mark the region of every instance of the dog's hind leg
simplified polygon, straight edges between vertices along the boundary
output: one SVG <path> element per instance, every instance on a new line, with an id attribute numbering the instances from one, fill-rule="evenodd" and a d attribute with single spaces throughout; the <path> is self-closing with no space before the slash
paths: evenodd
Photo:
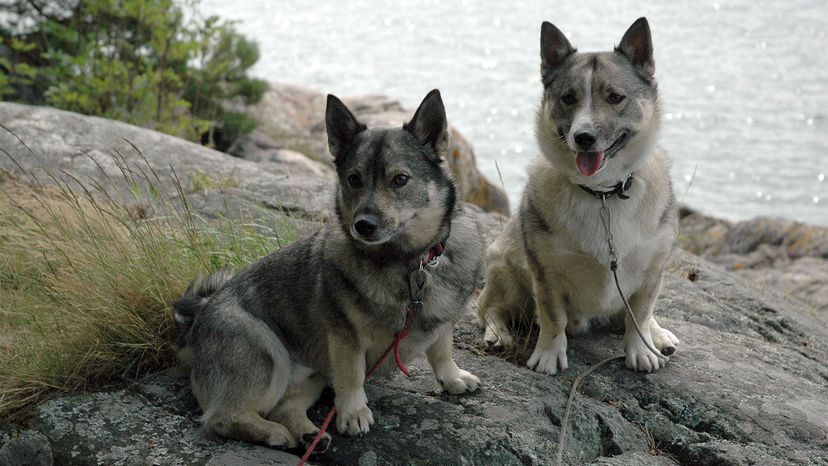
<path id="1" fill-rule="evenodd" d="M 278 448 L 291 448 L 297 446 L 296 439 L 284 425 L 264 419 L 258 412 L 245 412 L 236 414 L 232 419 L 224 418 L 211 423 L 210 427 L 213 432 L 224 437 L 261 444 Z"/>
<path id="2" fill-rule="evenodd" d="M 325 377 L 304 366 L 298 366 L 294 370 L 289 387 L 279 404 L 268 414 L 267 418 L 284 425 L 305 449 L 310 444 L 319 430 L 307 416 L 307 411 L 318 398 L 326 383 Z M 315 451 L 319 453 L 326 451 L 331 441 L 331 436 L 326 433 L 321 439 Z"/>
<path id="3" fill-rule="evenodd" d="M 242 312 L 238 312 L 227 302 L 221 315 L 206 314 L 194 330 L 197 334 L 191 378 L 193 392 L 204 412 L 202 419 L 205 429 L 224 437 L 258 443 L 273 447 L 293 447 L 297 445 L 296 439 L 284 425 L 268 420 L 263 417 L 271 411 L 283 397 L 289 384 L 293 370 L 288 351 L 280 339 L 259 320 Z"/>
<path id="4" fill-rule="evenodd" d="M 516 289 L 521 288 L 516 282 L 507 264 L 491 264 L 486 285 L 478 299 L 477 314 L 480 324 L 485 328 L 484 341 L 494 347 L 509 347 L 513 345 L 514 340 L 507 323 L 512 318 L 512 312 L 509 308 L 517 300 L 513 295 L 517 293 Z"/>
<path id="5" fill-rule="evenodd" d="M 495 348 L 504 347 L 509 347 L 513 345 L 514 340 L 505 320 L 503 319 L 501 310 L 497 308 L 488 308 L 488 312 L 481 319 L 485 327 L 484 336 L 484 341 Z"/>

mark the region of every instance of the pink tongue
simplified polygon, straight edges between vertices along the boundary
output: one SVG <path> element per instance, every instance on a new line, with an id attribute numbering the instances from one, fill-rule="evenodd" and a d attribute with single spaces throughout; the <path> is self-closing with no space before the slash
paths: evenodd
<path id="1" fill-rule="evenodd" d="M 599 151 L 597 152 L 577 152 L 576 163 L 581 174 L 587 176 L 593 176 L 600 168 L 604 158 L 604 151 Z"/>

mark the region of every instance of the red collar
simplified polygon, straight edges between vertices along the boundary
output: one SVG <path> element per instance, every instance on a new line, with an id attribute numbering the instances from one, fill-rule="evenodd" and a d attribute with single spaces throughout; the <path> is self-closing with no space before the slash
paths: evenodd
<path id="1" fill-rule="evenodd" d="M 443 241 L 439 241 L 438 243 L 428 250 L 421 260 L 421 268 L 426 267 L 436 267 L 439 263 L 441 257 L 445 250 L 445 246 Z"/>

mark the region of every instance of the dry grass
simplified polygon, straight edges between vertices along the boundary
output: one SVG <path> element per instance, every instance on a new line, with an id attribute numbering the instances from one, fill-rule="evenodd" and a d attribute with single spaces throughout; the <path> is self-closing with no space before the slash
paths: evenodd
<path id="1" fill-rule="evenodd" d="M 65 173 L 45 187 L 26 176 L 0 173 L 0 417 L 19 417 L 28 407 L 53 395 L 122 384 L 172 363 L 171 341 L 174 327 L 170 305 L 196 274 L 230 265 L 243 265 L 291 241 L 295 235 L 283 216 L 263 213 L 267 221 L 256 224 L 230 220 L 208 221 L 189 211 L 181 181 L 175 178 L 166 182 L 176 187 L 177 194 L 165 196 L 159 188 L 162 182 L 151 169 L 124 168 L 124 179 L 131 188 L 118 190 L 113 179 L 104 186 L 80 182 Z"/>

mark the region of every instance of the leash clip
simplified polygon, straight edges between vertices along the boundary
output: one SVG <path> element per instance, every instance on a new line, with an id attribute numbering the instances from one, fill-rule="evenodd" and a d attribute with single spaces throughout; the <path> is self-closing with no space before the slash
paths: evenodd
<path id="1" fill-rule="evenodd" d="M 441 256 L 436 256 L 432 259 L 426 265 L 426 267 L 432 269 L 436 268 L 439 264 L 441 260 L 442 256 L 440 255 Z"/>
<path id="2" fill-rule="evenodd" d="M 422 266 L 414 270 L 410 276 L 410 296 L 412 303 L 417 302 L 422 303 L 423 293 L 428 276 L 428 272 Z"/>
<path id="3" fill-rule="evenodd" d="M 421 312 L 424 306 L 424 305 L 423 301 L 419 300 L 411 300 L 409 305 L 412 310 L 416 313 L 417 313 Z"/>

